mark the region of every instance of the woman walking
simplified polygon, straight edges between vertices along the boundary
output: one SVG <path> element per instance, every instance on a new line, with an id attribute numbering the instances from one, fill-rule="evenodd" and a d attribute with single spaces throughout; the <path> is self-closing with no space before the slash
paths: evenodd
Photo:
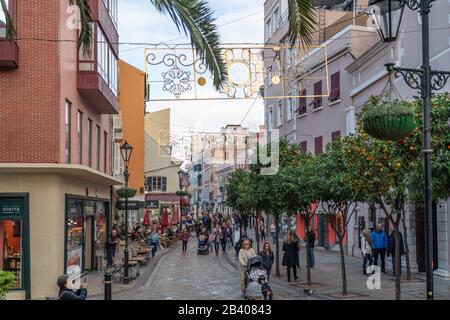
<path id="1" fill-rule="evenodd" d="M 270 226 L 270 230 L 272 238 L 273 243 L 275 246 L 276 242 L 276 228 L 275 223 L 273 220 Z"/>
<path id="2" fill-rule="evenodd" d="M 267 270 L 268 280 L 270 277 L 272 266 L 274 262 L 274 253 L 271 248 L 269 242 L 265 241 L 263 246 L 263 250 L 258 254 L 263 258 L 263 267 Z"/>
<path id="3" fill-rule="evenodd" d="M 241 291 L 242 297 L 245 297 L 245 273 L 247 265 L 248 259 L 251 257 L 256 255 L 255 251 L 254 250 L 251 246 L 251 242 L 249 239 L 245 239 L 242 243 L 242 247 L 239 251 L 240 277 L 241 275 Z"/>
<path id="4" fill-rule="evenodd" d="M 213 244 L 216 256 L 218 256 L 220 245 L 220 244 L 222 240 L 222 235 L 223 237 L 222 231 L 219 225 L 216 225 L 216 226 L 211 234 L 210 239 L 210 240 Z"/>
<path id="5" fill-rule="evenodd" d="M 182 247 L 182 254 L 185 255 L 186 255 L 188 241 L 190 237 L 188 230 L 185 228 L 183 228 L 181 233 Z"/>
<path id="6" fill-rule="evenodd" d="M 367 275 L 367 262 L 369 262 L 369 267 L 373 265 L 372 251 L 370 230 L 368 229 L 364 229 L 361 235 L 361 252 L 363 256 L 363 271 L 364 275 Z"/>
<path id="7" fill-rule="evenodd" d="M 287 272 L 288 282 L 291 282 L 291 269 L 293 270 L 294 280 L 298 280 L 297 271 L 297 267 L 299 267 L 299 258 L 300 244 L 296 235 L 295 236 L 295 231 L 291 230 L 288 233 L 283 245 L 282 249 L 284 253 L 282 261 L 282 265 L 287 267 Z"/>

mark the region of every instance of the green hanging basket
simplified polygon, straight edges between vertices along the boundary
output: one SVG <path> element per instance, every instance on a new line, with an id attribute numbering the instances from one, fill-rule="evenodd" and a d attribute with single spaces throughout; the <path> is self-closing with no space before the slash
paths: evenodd
<path id="1" fill-rule="evenodd" d="M 374 138 L 382 140 L 398 141 L 403 139 L 412 133 L 417 126 L 414 115 L 414 110 L 410 103 L 402 101 L 384 102 L 373 96 L 370 101 L 366 106 L 363 113 L 363 127 L 364 131 Z"/>
<path id="2" fill-rule="evenodd" d="M 137 190 L 132 188 L 127 187 L 123 187 L 117 190 L 117 195 L 121 198 L 130 198 L 135 196 L 137 192 Z"/>

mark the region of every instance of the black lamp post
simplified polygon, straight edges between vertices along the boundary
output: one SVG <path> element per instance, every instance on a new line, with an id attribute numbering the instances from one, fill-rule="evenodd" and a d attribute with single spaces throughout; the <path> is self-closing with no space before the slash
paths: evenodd
<path id="1" fill-rule="evenodd" d="M 450 72 L 432 70 L 430 64 L 429 29 L 429 15 L 433 0 L 369 0 L 370 12 L 377 26 L 383 42 L 391 42 L 396 40 L 400 27 L 403 12 L 406 6 L 412 10 L 419 10 L 422 20 L 422 68 L 416 69 L 395 67 L 392 63 L 385 65 L 389 73 L 394 72 L 395 77 L 403 77 L 409 87 L 418 90 L 423 100 L 424 169 L 425 217 L 426 268 L 427 294 L 427 300 L 433 300 L 433 249 L 432 206 L 432 176 L 431 155 L 433 150 L 431 148 L 431 122 L 430 118 L 432 90 L 437 91 L 442 89 L 446 84 L 450 76 Z"/>
<path id="2" fill-rule="evenodd" d="M 129 278 L 129 261 L 128 238 L 128 198 L 125 198 L 125 238 L 124 261 L 124 284 L 129 284 L 130 279 Z M 124 163 L 124 170 L 125 186 L 128 187 L 128 183 L 129 175 L 128 169 L 129 163 L 133 149 L 133 147 L 126 141 L 120 148 L 121 155 Z"/>

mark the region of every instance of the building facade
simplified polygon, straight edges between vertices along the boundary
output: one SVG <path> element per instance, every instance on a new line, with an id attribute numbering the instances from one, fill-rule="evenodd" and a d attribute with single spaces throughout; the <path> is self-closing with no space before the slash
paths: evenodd
<path id="1" fill-rule="evenodd" d="M 8 297 L 18 299 L 54 296 L 57 289 L 55 282 L 58 276 L 65 273 L 78 275 L 91 270 L 101 270 L 105 238 L 111 222 L 112 198 L 112 186 L 123 183 L 111 176 L 111 114 L 118 114 L 117 79 L 118 36 L 116 1 L 90 0 L 93 20 L 93 40 L 89 56 L 77 49 L 78 30 L 68 28 L 68 3 L 64 1 L 54 1 L 43 6 L 38 0 L 23 1 L 11 0 L 7 4 L 17 32 L 18 41 L 0 40 L 0 184 L 0 269 L 13 271 L 18 281 Z M 73 40 L 49 42 L 44 39 Z M 30 41 L 29 37 L 44 40 Z"/>

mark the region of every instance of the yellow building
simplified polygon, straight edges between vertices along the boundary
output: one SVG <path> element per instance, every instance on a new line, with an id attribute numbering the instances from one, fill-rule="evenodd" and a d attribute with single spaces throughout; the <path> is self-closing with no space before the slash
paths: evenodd
<path id="1" fill-rule="evenodd" d="M 173 158 L 171 154 L 170 139 L 170 108 L 145 114 L 145 176 L 147 180 L 147 189 L 148 193 L 146 197 L 152 217 L 155 218 L 166 208 L 170 214 L 174 207 L 179 205 L 180 198 L 176 195 L 176 191 L 179 190 L 179 182 L 178 173 L 182 161 Z"/>

